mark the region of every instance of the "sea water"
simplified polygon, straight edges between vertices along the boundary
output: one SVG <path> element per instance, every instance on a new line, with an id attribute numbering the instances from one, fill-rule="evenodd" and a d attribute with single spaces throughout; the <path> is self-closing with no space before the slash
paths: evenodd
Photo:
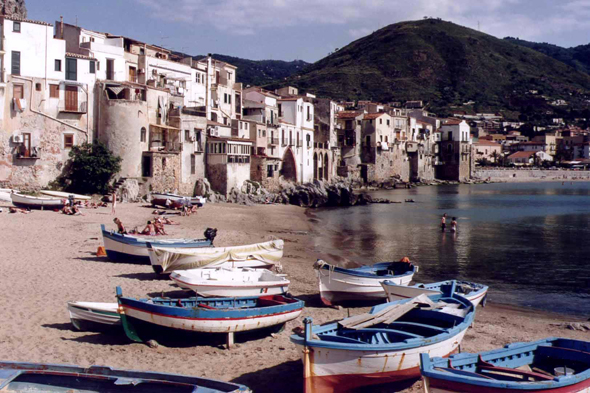
<path id="1" fill-rule="evenodd" d="M 324 208 L 310 211 L 311 220 L 315 223 L 315 250 L 318 256 L 342 266 L 350 267 L 361 264 L 398 260 L 406 256 L 421 267 L 414 281 L 429 282 L 451 279 L 469 280 L 490 286 L 489 299 L 494 302 L 590 317 L 590 182 L 541 182 L 537 183 L 508 183 L 469 185 L 427 186 L 409 189 L 371 192 L 372 197 L 380 197 L 403 202 L 399 204 L 376 204 L 346 208 Z M 442 213 L 447 213 L 447 231 L 442 233 L 440 226 Z M 451 233 L 449 227 L 453 217 L 457 218 L 457 233 Z M 404 202 L 410 198 L 414 203 Z"/>

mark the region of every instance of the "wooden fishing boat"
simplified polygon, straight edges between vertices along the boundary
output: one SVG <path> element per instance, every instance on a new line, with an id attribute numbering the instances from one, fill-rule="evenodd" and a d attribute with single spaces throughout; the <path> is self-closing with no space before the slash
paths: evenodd
<path id="1" fill-rule="evenodd" d="M 186 204 L 189 200 L 191 204 L 196 206 L 201 207 L 206 203 L 206 198 L 201 196 L 191 197 L 183 196 L 171 193 L 151 193 L 151 204 L 156 207 L 156 205 L 166 207 L 179 208 Z"/>
<path id="2" fill-rule="evenodd" d="M 214 238 L 209 231 L 205 231 L 207 238 L 201 239 L 159 239 L 157 240 L 144 238 L 133 235 L 123 235 L 111 230 L 111 231 L 106 230 L 104 225 L 100 225 L 105 249 L 108 258 L 112 261 L 132 263 L 140 263 L 149 264 L 150 260 L 148 252 L 148 243 L 159 247 L 166 247 L 171 249 L 182 248 L 192 249 L 202 247 L 212 247 Z"/>
<path id="3" fill-rule="evenodd" d="M 290 281 L 282 274 L 278 274 L 265 269 L 239 268 L 217 268 L 213 269 L 197 269 L 174 271 L 169 276 L 179 287 L 191 290 L 204 297 L 238 297 L 268 295 L 279 295 L 287 292 Z"/>
<path id="4" fill-rule="evenodd" d="M 388 385 L 420 377 L 419 362 L 419 353 L 429 353 L 434 356 L 447 356 L 456 351 L 473 320 L 475 307 L 471 303 L 461 296 L 454 294 L 450 291 L 445 294 L 426 296 L 383 304 L 373 307 L 369 313 L 347 318 L 339 322 L 320 326 L 313 326 L 310 318 L 304 319 L 304 335 L 291 335 L 291 342 L 303 346 L 302 356 L 303 360 L 305 392 L 345 392 L 371 385 Z M 447 310 L 463 310 L 463 316 L 455 315 Z"/>
<path id="5" fill-rule="evenodd" d="M 32 196 L 15 193 L 11 193 L 10 195 L 12 202 L 14 206 L 23 208 L 40 209 L 42 210 L 47 209 L 53 210 L 54 209 L 60 209 L 64 207 L 67 199 L 52 197 L 42 197 Z"/>
<path id="6" fill-rule="evenodd" d="M 422 294 L 430 295 L 434 294 L 438 294 L 442 292 L 441 288 L 452 284 L 452 281 L 456 282 L 456 293 L 464 297 L 473 303 L 476 307 L 481 303 L 484 307 L 487 298 L 488 286 L 467 281 L 449 280 L 427 284 L 420 283 L 410 286 L 399 285 L 391 281 L 387 280 L 381 283 L 384 290 L 387 296 L 388 301 L 393 301 L 416 297 Z"/>
<path id="7" fill-rule="evenodd" d="M 42 392 L 53 393 L 76 392 L 94 393 L 111 392 L 123 393 L 142 392 L 164 392 L 171 393 L 198 392 L 217 393 L 226 392 L 243 393 L 252 392 L 248 387 L 238 384 L 197 377 L 157 372 L 149 372 L 118 369 L 102 366 L 83 367 L 72 365 L 0 361 L 0 391 L 5 392 Z"/>
<path id="8" fill-rule="evenodd" d="M 86 302 L 68 302 L 67 306 L 71 322 L 77 330 L 86 331 L 104 330 L 120 326 L 121 322 L 118 312 L 118 303 Z"/>
<path id="9" fill-rule="evenodd" d="M 93 199 L 89 196 L 84 195 L 58 191 L 48 190 L 40 190 L 39 193 L 50 196 L 64 199 L 68 199 L 71 197 L 75 200 L 89 200 Z"/>
<path id="10" fill-rule="evenodd" d="M 541 393 L 590 393 L 590 342 L 561 338 L 548 338 L 542 340 L 509 344 L 503 348 L 479 353 L 461 353 L 445 359 L 426 353 L 421 354 L 421 371 L 424 384 L 424 393 L 449 393 L 453 392 L 470 393 L 514 393 L 518 392 Z"/>
<path id="11" fill-rule="evenodd" d="M 384 262 L 375 264 L 371 266 L 362 266 L 358 268 L 346 269 L 329 264 L 322 260 L 317 260 L 313 267 L 316 269 L 319 281 L 320 295 L 324 304 L 329 305 L 345 301 L 368 300 L 374 300 L 385 299 L 386 295 L 380 283 L 386 280 L 389 280 L 399 285 L 408 285 L 412 279 L 413 275 L 418 271 L 418 267 L 408 262 L 404 262 L 408 258 L 404 258 L 401 262 Z"/>
<path id="12" fill-rule="evenodd" d="M 280 261 L 283 255 L 284 240 L 278 239 L 266 242 L 248 245 L 227 247 L 205 248 L 173 248 L 165 246 L 161 246 L 151 242 L 148 243 L 148 252 L 152 267 L 156 273 L 169 273 L 175 270 L 186 270 L 200 268 L 235 267 L 268 268 L 275 266 L 280 266 Z"/>
<path id="13" fill-rule="evenodd" d="M 17 193 L 20 191 L 7 188 L 0 188 L 0 201 L 12 202 L 11 196 L 12 192 Z"/>
<path id="14" fill-rule="evenodd" d="M 136 299 L 123 297 L 121 288 L 117 286 L 117 297 L 123 326 L 128 337 L 133 341 L 142 342 L 151 338 L 158 334 L 159 328 L 165 328 L 169 335 L 179 331 L 209 333 L 228 333 L 228 347 L 233 343 L 233 333 L 268 328 L 274 326 L 281 326 L 285 323 L 298 317 L 304 306 L 304 302 L 291 297 L 280 295 L 274 295 L 238 298 L 212 298 L 192 297 L 181 299 L 164 298 Z"/>

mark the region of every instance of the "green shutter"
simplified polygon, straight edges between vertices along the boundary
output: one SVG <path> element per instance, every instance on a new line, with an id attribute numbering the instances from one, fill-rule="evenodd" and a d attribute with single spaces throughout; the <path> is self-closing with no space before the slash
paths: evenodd
<path id="1" fill-rule="evenodd" d="M 11 70 L 11 74 L 16 75 L 20 75 L 20 57 L 21 53 L 18 51 L 12 51 L 11 57 L 12 59 Z"/>

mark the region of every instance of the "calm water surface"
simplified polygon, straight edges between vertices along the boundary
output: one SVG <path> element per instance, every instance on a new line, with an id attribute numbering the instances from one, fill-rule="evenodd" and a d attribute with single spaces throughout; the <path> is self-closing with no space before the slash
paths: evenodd
<path id="1" fill-rule="evenodd" d="M 550 183 L 493 184 L 420 187 L 415 189 L 371 192 L 372 196 L 401 201 L 412 198 L 415 203 L 381 205 L 377 204 L 359 207 L 315 210 L 310 213 L 317 226 L 315 249 L 320 257 L 343 266 L 394 260 L 407 256 L 421 267 L 415 279 L 422 283 L 454 278 L 469 280 L 490 285 L 490 301 L 590 317 L 590 183 Z M 440 218 L 444 212 L 448 214 L 447 229 L 452 217 L 457 217 L 458 233 L 440 232 Z"/>

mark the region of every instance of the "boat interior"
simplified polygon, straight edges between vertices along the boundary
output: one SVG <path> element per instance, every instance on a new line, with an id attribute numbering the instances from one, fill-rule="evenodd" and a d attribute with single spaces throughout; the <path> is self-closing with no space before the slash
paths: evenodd
<path id="1" fill-rule="evenodd" d="M 191 308 L 218 309 L 232 309 L 249 308 L 264 307 L 294 303 L 296 299 L 291 298 L 280 295 L 269 295 L 269 296 L 234 298 L 200 298 L 194 297 L 181 299 L 165 298 L 141 299 L 152 304 L 174 307 Z"/>
<path id="2" fill-rule="evenodd" d="M 449 368 L 443 368 L 435 367 L 435 370 L 465 376 L 502 381 L 521 382 L 533 382 L 548 381 L 563 375 L 575 375 L 590 370 L 590 352 L 582 351 L 577 349 L 546 345 L 540 345 L 534 350 L 486 360 L 482 359 L 481 355 L 477 355 L 477 360 L 461 366 L 454 366 L 449 358 Z"/>
<path id="3" fill-rule="evenodd" d="M 464 318 L 459 316 L 445 313 L 439 311 L 431 310 L 414 309 L 403 315 L 394 322 L 386 324 L 381 323 L 370 328 L 356 329 L 339 328 L 319 333 L 318 336 L 322 341 L 326 341 L 356 344 L 376 344 L 374 345 L 400 343 L 415 339 L 420 340 L 432 337 L 441 334 L 463 322 Z M 455 299 L 447 298 L 440 299 L 450 303 L 456 303 Z"/>

